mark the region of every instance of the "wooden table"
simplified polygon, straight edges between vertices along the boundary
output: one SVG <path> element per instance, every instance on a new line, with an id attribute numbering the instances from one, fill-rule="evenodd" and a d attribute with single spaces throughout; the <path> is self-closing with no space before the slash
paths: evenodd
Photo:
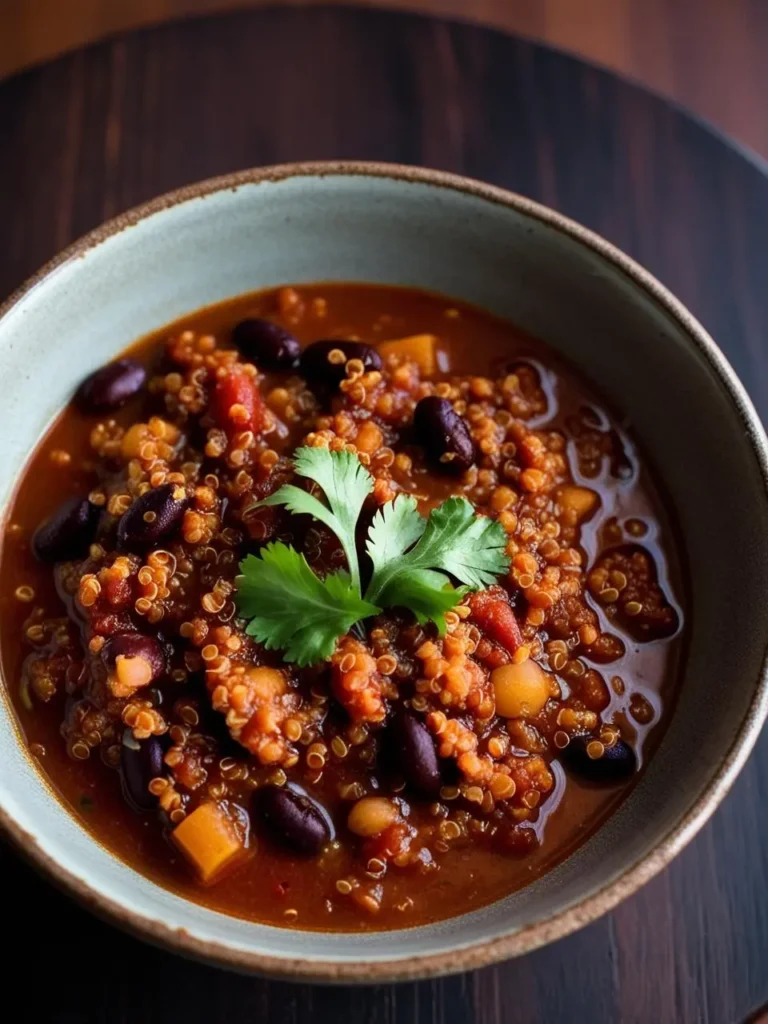
<path id="1" fill-rule="evenodd" d="M 669 105 L 607 74 L 547 49 L 484 29 L 402 14 L 313 8 L 257 10 L 147 30 L 75 54 L 0 84 L 0 222 L 3 226 L 0 293 L 6 293 L 64 244 L 103 219 L 160 191 L 206 176 L 249 165 L 302 158 L 359 157 L 422 163 L 467 173 L 526 193 L 582 220 L 633 254 L 692 307 L 729 355 L 765 417 L 768 413 L 768 184 L 762 167 Z M 722 809 L 669 870 L 609 916 L 578 934 L 516 962 L 460 977 L 399 987 L 324 989 L 236 977 L 150 949 L 91 918 L 38 879 L 5 849 L 1 854 L 6 890 L 22 895 L 25 914 L 15 913 L 5 965 L 7 979 L 29 978 L 22 991 L 32 1020 L 68 1023 L 248 1021 L 463 1022 L 695 1024 L 738 1022 L 768 999 L 768 737 L 764 739 Z"/>
<path id="2" fill-rule="evenodd" d="M 546 43 L 622 73 L 689 107 L 761 154 L 768 157 L 768 119 L 765 115 L 765 97 L 768 92 L 768 63 L 764 58 L 768 33 L 768 4 L 763 0 L 339 0 L 357 5 L 418 11 L 445 17 L 460 17 Z M 328 0 L 0 0 L 0 77 L 114 33 L 180 18 L 271 4 L 322 4 Z"/>

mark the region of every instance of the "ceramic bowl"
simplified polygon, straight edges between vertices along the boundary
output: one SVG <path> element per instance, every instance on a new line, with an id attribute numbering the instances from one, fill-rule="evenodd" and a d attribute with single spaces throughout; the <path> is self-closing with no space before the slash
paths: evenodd
<path id="1" fill-rule="evenodd" d="M 0 818 L 10 836 L 48 875 L 103 916 L 153 942 L 230 967 L 302 979 L 371 981 L 411 978 L 477 967 L 548 943 L 604 913 L 663 868 L 707 820 L 731 785 L 754 744 L 768 707 L 764 659 L 768 642 L 768 500 L 766 490 L 766 439 L 747 396 L 718 348 L 694 318 L 650 275 L 602 239 L 546 208 L 493 187 L 439 173 L 391 165 L 295 165 L 252 171 L 186 188 L 124 215 L 75 244 L 14 296 L 0 315 L 0 380 L 13 382 L 0 403 L 0 500 L 6 504 L 32 448 L 83 377 L 138 337 L 202 306 L 279 283 L 351 280 L 420 286 L 479 304 L 548 342 L 580 368 L 624 415 L 647 452 L 675 511 L 684 538 L 692 591 L 691 632 L 679 702 L 663 741 L 640 782 L 613 817 L 568 860 L 521 892 L 476 912 L 431 925 L 380 934 L 318 934 L 248 923 L 187 902 L 133 872 L 88 836 L 52 794 L 26 754 L 6 700 L 0 702 Z M 729 506 L 728 529 L 723 529 L 722 504 Z"/>

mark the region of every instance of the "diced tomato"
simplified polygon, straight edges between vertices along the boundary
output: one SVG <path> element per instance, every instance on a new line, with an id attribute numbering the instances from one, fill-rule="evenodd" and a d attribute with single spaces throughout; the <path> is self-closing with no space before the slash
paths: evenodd
<path id="1" fill-rule="evenodd" d="M 129 604 L 133 604 L 133 592 L 130 579 L 125 579 L 118 577 L 107 577 L 102 584 L 102 593 L 109 604 L 115 607 L 124 607 Z"/>
<path id="2" fill-rule="evenodd" d="M 491 590 L 481 591 L 473 595 L 470 601 L 472 618 L 488 638 L 498 643 L 512 655 L 523 643 L 522 634 L 514 613 L 503 592 L 499 587 Z"/>
<path id="3" fill-rule="evenodd" d="M 135 628 L 128 614 L 124 612 L 117 613 L 113 611 L 105 612 L 99 611 L 97 605 L 84 610 L 88 615 L 90 627 L 94 634 L 107 637 L 120 632 L 128 632 Z"/>
<path id="4" fill-rule="evenodd" d="M 383 832 L 366 840 L 363 846 L 363 854 L 365 861 L 374 858 L 388 860 L 404 852 L 410 845 L 412 831 L 406 823 L 401 821 L 388 826 Z"/>
<path id="5" fill-rule="evenodd" d="M 497 833 L 502 848 L 511 853 L 521 856 L 528 856 L 539 846 L 539 840 L 535 829 L 528 824 L 518 824 L 507 830 L 503 830 Z"/>
<path id="6" fill-rule="evenodd" d="M 215 386 L 211 403 L 211 412 L 218 425 L 230 435 L 249 430 L 257 433 L 264 428 L 266 421 L 266 410 L 254 379 L 240 367 L 235 366 Z"/>
<path id="7" fill-rule="evenodd" d="M 207 778 L 207 771 L 203 764 L 204 751 L 195 746 L 187 745 L 180 760 L 174 765 L 173 772 L 176 781 L 188 790 L 193 791 L 203 784 Z"/>

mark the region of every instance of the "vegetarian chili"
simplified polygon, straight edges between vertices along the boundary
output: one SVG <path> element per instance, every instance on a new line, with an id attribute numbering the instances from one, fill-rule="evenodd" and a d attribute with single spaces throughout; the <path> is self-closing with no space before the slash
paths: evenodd
<path id="1" fill-rule="evenodd" d="M 143 340 L 84 382 L 29 462 L 8 516 L 2 553 L 3 610 L 0 640 L 4 677 L 31 753 L 63 801 L 102 844 L 157 883 L 225 913 L 290 927 L 353 931 L 405 927 L 472 910 L 518 889 L 566 857 L 616 808 L 657 744 L 673 703 L 683 626 L 677 544 L 642 453 L 587 385 L 546 346 L 476 308 L 415 290 L 353 283 L 278 288 L 205 309 Z"/>

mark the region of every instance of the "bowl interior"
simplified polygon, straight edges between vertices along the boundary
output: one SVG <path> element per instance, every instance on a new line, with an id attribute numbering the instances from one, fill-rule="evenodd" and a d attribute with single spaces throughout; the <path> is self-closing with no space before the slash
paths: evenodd
<path id="1" fill-rule="evenodd" d="M 6 702 L 0 701 L 0 806 L 63 870 L 141 918 L 238 951 L 303 962 L 302 973 L 313 974 L 312 963 L 395 963 L 387 973 L 407 973 L 416 958 L 466 948 L 550 918 L 601 890 L 644 857 L 682 821 L 728 754 L 753 700 L 768 640 L 764 596 L 768 588 L 768 511 L 763 474 L 752 443 L 753 427 L 714 362 L 663 304 L 600 253 L 527 211 L 444 185 L 377 175 L 314 172 L 226 187 L 156 211 L 64 263 L 27 293 L 0 321 L 0 379 L 11 383 L 0 406 L 0 500 L 5 504 L 35 443 L 84 375 L 148 331 L 211 302 L 283 282 L 354 280 L 421 286 L 479 304 L 546 340 L 576 364 L 621 411 L 653 462 L 685 536 L 694 614 L 680 700 L 667 733 L 639 786 L 606 825 L 573 856 L 531 887 L 483 910 L 435 925 L 391 933 L 324 936 L 245 923 L 190 904 L 148 882 L 94 843 L 52 796 L 18 743 Z M 679 839 L 695 829 L 689 820 Z"/>

